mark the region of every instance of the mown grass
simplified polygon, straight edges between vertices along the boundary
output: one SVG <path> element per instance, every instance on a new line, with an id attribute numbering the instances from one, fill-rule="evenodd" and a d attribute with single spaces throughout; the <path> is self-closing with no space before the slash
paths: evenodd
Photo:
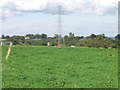
<path id="1" fill-rule="evenodd" d="M 6 54 L 8 46 L 3 46 L 2 51 L 3 51 L 2 56 L 3 57 L 2 61 L 3 65 L 2 66 L 3 88 L 117 88 L 118 86 L 118 79 L 117 75 L 118 69 L 118 51 L 115 49 L 100 49 L 92 48 L 74 47 L 76 48 L 66 47 L 59 48 L 51 47 L 31 46 L 17 46 L 12 48 L 12 51 L 7 63 L 6 63 L 4 58 Z"/>

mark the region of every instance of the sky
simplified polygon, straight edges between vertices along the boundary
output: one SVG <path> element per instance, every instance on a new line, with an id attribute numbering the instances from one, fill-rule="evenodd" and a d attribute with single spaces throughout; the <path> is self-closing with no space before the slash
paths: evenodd
<path id="1" fill-rule="evenodd" d="M 48 36 L 52 36 L 57 33 L 58 17 L 58 6 L 61 5 L 62 13 L 62 35 L 66 35 L 70 32 L 72 32 L 76 34 L 74 35 L 81 36 L 87 36 L 93 33 L 96 34 L 104 34 L 107 36 L 112 37 L 117 35 L 118 33 L 118 1 L 120 0 L 0 0 L 0 35 L 4 34 L 7 35 L 23 35 L 31 33 L 33 34 L 40 33 L 40 34 L 43 33 L 47 34 Z"/>

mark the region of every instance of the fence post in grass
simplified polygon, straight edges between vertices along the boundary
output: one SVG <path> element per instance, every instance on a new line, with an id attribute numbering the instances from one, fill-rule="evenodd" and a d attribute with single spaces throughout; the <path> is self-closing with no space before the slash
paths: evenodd
<path id="1" fill-rule="evenodd" d="M 7 61 L 9 56 L 10 56 L 11 49 L 13 44 L 11 41 L 7 52 L 6 58 L 5 56 L 6 61 Z"/>

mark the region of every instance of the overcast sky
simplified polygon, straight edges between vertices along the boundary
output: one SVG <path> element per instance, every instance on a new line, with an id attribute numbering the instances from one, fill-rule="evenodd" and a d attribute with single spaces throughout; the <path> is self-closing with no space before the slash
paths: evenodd
<path id="1" fill-rule="evenodd" d="M 65 35 L 71 32 L 75 33 L 75 35 L 84 36 L 90 35 L 92 33 L 97 34 L 101 34 L 103 33 L 107 35 L 105 36 L 115 36 L 118 32 L 118 1 L 120 0 L 0 0 L 0 28 L 1 32 L 0 34 L 11 35 L 24 35 L 30 33 L 36 34 L 37 33 L 45 33 L 49 35 L 49 36 L 53 36 L 56 32 L 57 34 L 57 23 L 58 17 L 57 15 L 58 5 L 61 5 L 62 7 L 62 34 Z"/>

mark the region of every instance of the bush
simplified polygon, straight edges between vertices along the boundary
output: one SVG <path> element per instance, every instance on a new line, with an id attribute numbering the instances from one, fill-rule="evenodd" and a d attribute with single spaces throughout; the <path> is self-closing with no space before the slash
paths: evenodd
<path id="1" fill-rule="evenodd" d="M 104 36 L 100 35 L 97 36 L 93 38 L 89 38 L 81 39 L 78 43 L 77 41 L 76 46 L 80 46 L 93 47 L 100 48 L 101 47 L 106 48 L 111 47 L 115 47 L 115 45 L 112 40 Z"/>

